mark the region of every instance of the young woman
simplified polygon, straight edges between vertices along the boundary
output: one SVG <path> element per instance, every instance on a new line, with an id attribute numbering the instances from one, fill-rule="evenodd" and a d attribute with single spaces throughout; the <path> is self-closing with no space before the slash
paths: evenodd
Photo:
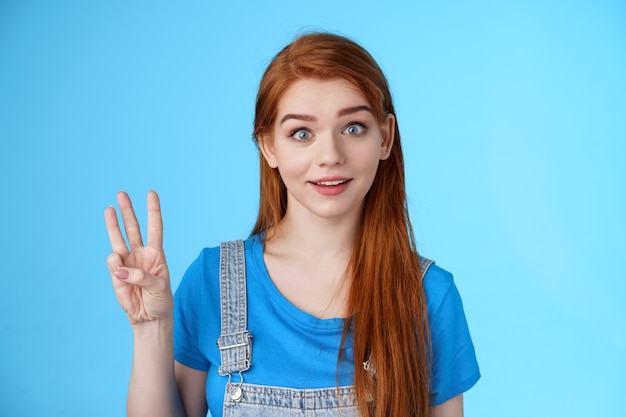
<path id="1" fill-rule="evenodd" d="M 113 251 L 107 261 L 117 298 L 129 316 L 134 336 L 134 354 L 128 401 L 129 416 L 205 416 L 209 408 L 213 416 L 458 416 L 463 416 L 462 395 L 480 376 L 459 295 L 450 274 L 417 254 L 406 205 L 403 158 L 397 120 L 386 78 L 372 57 L 355 42 L 336 35 L 319 33 L 302 36 L 282 50 L 268 67 L 261 82 L 257 98 L 254 134 L 261 157 L 261 198 L 257 221 L 249 240 L 222 244 L 220 248 L 205 249 L 189 268 L 174 297 L 170 288 L 168 270 L 162 247 L 162 223 L 157 193 L 148 194 L 148 243 L 144 246 L 129 196 L 120 192 L 118 200 L 129 244 L 125 243 L 113 207 L 104 212 Z"/>

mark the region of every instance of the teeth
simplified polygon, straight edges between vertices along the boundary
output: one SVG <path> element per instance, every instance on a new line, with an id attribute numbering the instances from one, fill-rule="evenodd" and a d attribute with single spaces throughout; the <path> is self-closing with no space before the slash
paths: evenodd
<path id="1" fill-rule="evenodd" d="M 347 182 L 347 180 L 338 180 L 334 181 L 329 181 L 315 182 L 316 185 L 329 186 L 334 186 Z"/>

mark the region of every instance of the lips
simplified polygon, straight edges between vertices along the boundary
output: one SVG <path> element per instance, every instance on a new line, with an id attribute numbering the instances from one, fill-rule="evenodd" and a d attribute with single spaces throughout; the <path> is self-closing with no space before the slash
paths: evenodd
<path id="1" fill-rule="evenodd" d="M 335 186 L 348 182 L 348 180 L 335 180 L 331 181 L 313 181 L 312 183 L 316 185 L 325 186 Z"/>
<path id="2" fill-rule="evenodd" d="M 335 177 L 333 178 L 322 178 L 314 180 L 309 182 L 316 191 L 321 194 L 329 196 L 341 194 L 343 192 L 347 189 L 352 179 L 348 178 L 341 178 Z"/>

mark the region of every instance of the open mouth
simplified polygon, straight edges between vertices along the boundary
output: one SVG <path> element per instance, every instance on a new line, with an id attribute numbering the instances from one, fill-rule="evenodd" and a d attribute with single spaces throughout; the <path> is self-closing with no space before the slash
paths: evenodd
<path id="1" fill-rule="evenodd" d="M 320 186 L 335 186 L 343 184 L 348 182 L 350 180 L 336 180 L 332 181 L 322 181 L 318 182 L 310 181 L 314 184 Z"/>

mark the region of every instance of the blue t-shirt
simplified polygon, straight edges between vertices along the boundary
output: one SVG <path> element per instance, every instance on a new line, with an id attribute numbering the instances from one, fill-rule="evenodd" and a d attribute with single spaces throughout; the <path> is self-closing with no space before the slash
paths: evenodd
<path id="1" fill-rule="evenodd" d="M 298 389 L 333 387 L 353 384 L 353 359 L 351 337 L 346 340 L 346 353 L 338 363 L 338 353 L 344 325 L 344 319 L 320 319 L 301 310 L 289 302 L 279 291 L 270 278 L 263 259 L 263 243 L 259 236 L 253 236 L 245 242 L 248 309 L 248 328 L 253 337 L 251 368 L 243 373 L 245 383 L 289 387 Z M 220 248 L 216 247 L 203 250 L 187 271 L 175 294 L 175 327 L 174 336 L 175 360 L 189 367 L 208 372 L 206 394 L 212 417 L 222 416 L 224 390 L 229 377 L 219 375 L 220 357 L 216 342 L 220 334 L 220 308 L 219 275 Z M 480 377 L 479 370 L 460 298 L 451 274 L 435 265 L 431 265 L 424 279 L 433 351 L 432 390 L 432 405 L 440 404 L 471 388 Z"/>

